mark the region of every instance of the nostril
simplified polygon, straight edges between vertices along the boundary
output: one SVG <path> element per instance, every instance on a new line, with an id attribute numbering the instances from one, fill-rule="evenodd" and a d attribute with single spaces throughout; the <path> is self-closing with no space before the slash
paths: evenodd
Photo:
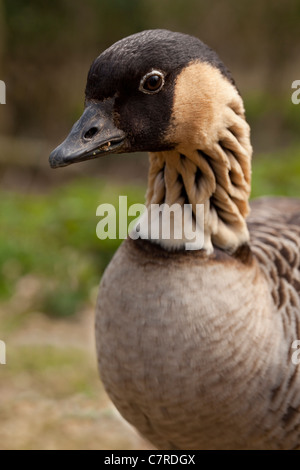
<path id="1" fill-rule="evenodd" d="M 84 134 L 84 138 L 88 140 L 93 138 L 98 132 L 98 128 L 97 127 L 93 127 L 91 128 Z"/>

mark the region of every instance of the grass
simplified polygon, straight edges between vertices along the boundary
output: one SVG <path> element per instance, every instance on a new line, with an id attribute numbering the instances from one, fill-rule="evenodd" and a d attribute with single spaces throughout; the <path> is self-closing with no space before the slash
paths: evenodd
<path id="1" fill-rule="evenodd" d="M 258 197 L 262 195 L 269 195 L 295 197 L 300 197 L 300 146 L 294 146 L 288 149 L 275 152 L 268 154 L 258 155 L 254 157 L 253 167 L 252 190 L 252 197 Z"/>
<path id="2" fill-rule="evenodd" d="M 68 316 L 73 314 L 88 301 L 104 270 L 120 243 L 119 239 L 100 241 L 96 236 L 96 225 L 100 219 L 96 217 L 96 208 L 103 203 L 111 203 L 118 208 L 118 195 L 128 195 L 128 205 L 144 201 L 144 188 L 117 187 L 100 181 L 88 181 L 74 182 L 46 194 L 24 196 L 20 194 L 7 192 L 1 194 L 0 206 L 1 216 L 0 251 L 0 301 L 7 300 L 15 293 L 20 280 L 29 275 L 35 277 L 40 285 L 35 296 L 35 308 L 55 316 Z"/>

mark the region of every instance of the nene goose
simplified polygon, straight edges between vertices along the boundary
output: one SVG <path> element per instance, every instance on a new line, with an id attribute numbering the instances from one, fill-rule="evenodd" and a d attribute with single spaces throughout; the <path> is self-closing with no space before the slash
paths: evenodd
<path id="1" fill-rule="evenodd" d="M 215 53 L 197 38 L 164 30 L 150 30 L 133 35 L 118 42 L 102 53 L 93 63 L 88 74 L 84 113 L 67 138 L 50 156 L 51 167 L 55 168 L 113 153 L 150 151 L 150 159 L 147 204 L 178 204 L 204 205 L 205 231 L 202 249 L 192 251 L 183 249 L 185 240 L 147 240 L 142 238 L 125 240 L 109 265 L 101 282 L 96 318 L 96 334 L 100 375 L 109 396 L 122 415 L 159 449 L 295 449 L 300 447 L 300 369 L 292 358 L 294 341 L 300 338 L 300 207 L 299 200 L 268 198 L 253 202 L 248 220 L 252 152 L 249 127 L 245 119 L 243 102 L 230 73 Z"/>

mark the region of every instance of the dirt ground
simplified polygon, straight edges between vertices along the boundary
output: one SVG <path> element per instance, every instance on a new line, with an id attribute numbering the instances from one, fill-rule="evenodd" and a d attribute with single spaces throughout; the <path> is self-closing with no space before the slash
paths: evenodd
<path id="1" fill-rule="evenodd" d="M 67 320 L 63 319 L 57 320 L 51 319 L 39 312 L 27 312 L 33 289 L 38 289 L 38 284 L 34 278 L 23 279 L 14 299 L 0 306 L 0 339 L 5 341 L 7 350 L 6 365 L 0 365 L 0 381 L 1 385 L 0 400 L 0 450 L 21 449 L 105 449 L 109 450 L 124 449 L 145 449 L 150 448 L 119 415 L 110 402 L 98 377 L 94 341 L 94 310 L 83 311 L 75 319 Z"/>

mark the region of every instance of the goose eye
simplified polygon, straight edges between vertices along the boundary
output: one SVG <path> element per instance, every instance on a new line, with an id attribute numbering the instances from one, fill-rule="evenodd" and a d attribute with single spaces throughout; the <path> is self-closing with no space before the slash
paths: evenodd
<path id="1" fill-rule="evenodd" d="M 157 93 L 161 90 L 164 84 L 164 77 L 162 73 L 158 71 L 152 71 L 144 76 L 141 81 L 139 89 L 143 92 L 148 94 L 152 94 Z"/>

